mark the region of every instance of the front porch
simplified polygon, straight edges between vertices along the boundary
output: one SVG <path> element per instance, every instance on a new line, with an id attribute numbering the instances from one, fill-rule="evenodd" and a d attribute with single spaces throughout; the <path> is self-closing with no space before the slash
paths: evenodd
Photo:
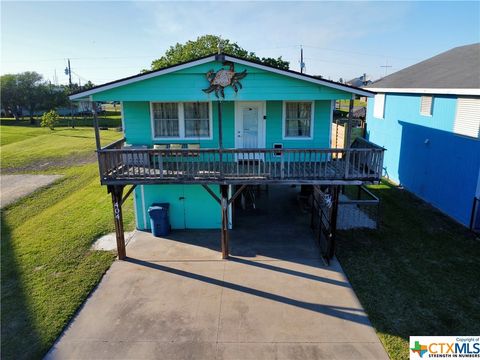
<path id="1" fill-rule="evenodd" d="M 107 185 L 184 183 L 197 184 L 295 184 L 360 184 L 364 182 L 378 181 L 382 175 L 384 149 L 363 139 L 357 138 L 351 148 L 345 149 L 330 148 L 326 149 L 313 148 L 303 149 L 246 149 L 242 148 L 192 149 L 139 149 L 125 148 L 123 139 L 97 151 L 100 171 L 101 183 Z"/>

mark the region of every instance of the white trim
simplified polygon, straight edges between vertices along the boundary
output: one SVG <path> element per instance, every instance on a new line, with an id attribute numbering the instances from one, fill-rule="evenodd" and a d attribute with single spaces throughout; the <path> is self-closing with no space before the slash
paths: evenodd
<path id="1" fill-rule="evenodd" d="M 373 115 L 374 118 L 381 119 L 385 119 L 385 107 L 386 97 L 385 93 L 377 93 L 374 98 Z"/>
<path id="2" fill-rule="evenodd" d="M 232 208 L 233 204 L 231 203 L 228 207 L 228 228 L 229 230 L 233 229 L 233 217 Z M 229 184 L 228 189 L 228 197 L 229 199 L 233 196 L 232 191 L 233 186 Z"/>
<path id="3" fill-rule="evenodd" d="M 157 71 L 140 76 L 118 81 L 110 84 L 101 85 L 97 88 L 89 90 L 69 96 L 70 100 L 75 100 L 87 96 L 129 84 L 159 76 L 210 62 L 216 60 L 216 56 L 212 54 L 212 56 L 202 59 L 171 67 L 166 69 Z M 334 83 L 320 79 L 313 78 L 283 70 L 270 67 L 245 60 L 235 58 L 225 55 L 225 60 L 271 72 L 298 79 L 336 89 L 363 96 L 371 97 L 373 95 L 370 90 L 355 89 L 341 84 Z M 377 91 L 374 88 L 373 91 Z"/>
<path id="4" fill-rule="evenodd" d="M 100 92 L 126 85 L 158 76 L 170 73 L 188 68 L 210 62 L 215 60 L 215 56 L 210 56 L 210 57 L 175 66 L 162 70 L 129 79 L 127 79 L 110 84 L 100 85 L 100 87 L 95 89 L 85 91 L 85 92 L 80 93 L 69 96 L 70 100 L 74 100 L 80 98 Z"/>
<path id="5" fill-rule="evenodd" d="M 259 130 L 261 130 L 258 134 L 258 148 L 264 148 L 266 145 L 266 123 L 265 119 L 266 115 L 266 101 L 234 101 L 234 124 L 235 148 L 243 148 L 240 143 L 238 133 L 242 131 L 243 123 L 243 119 L 241 116 L 240 111 L 241 105 L 246 105 L 250 104 L 255 105 L 260 105 L 261 107 L 259 117 L 260 115 L 259 124 Z M 240 126 L 240 121 L 241 119 L 242 126 Z M 243 140 L 242 143 L 243 146 Z"/>
<path id="6" fill-rule="evenodd" d="M 335 100 L 331 100 L 330 112 L 329 129 L 329 134 L 328 147 L 331 148 L 332 148 L 332 144 L 331 142 L 332 138 L 333 124 L 333 112 L 335 108 Z"/>
<path id="7" fill-rule="evenodd" d="M 313 83 L 336 89 L 359 95 L 364 96 L 370 97 L 374 95 L 368 90 L 355 89 L 341 84 L 334 83 L 320 79 L 311 78 L 301 74 L 294 73 L 280 69 L 278 69 L 263 65 L 251 62 L 247 60 L 243 60 L 235 58 L 225 55 L 225 60 L 252 67 L 271 72 L 302 80 Z"/>
<path id="8" fill-rule="evenodd" d="M 148 229 L 147 224 L 146 215 L 145 200 L 144 189 L 144 185 L 141 185 L 141 190 L 142 204 L 142 208 L 143 218 L 144 228 L 145 230 Z"/>
<path id="9" fill-rule="evenodd" d="M 140 228 L 139 227 L 137 202 L 136 198 L 137 196 L 137 188 L 135 188 L 133 194 L 134 209 L 135 223 L 136 229 Z"/>
<path id="10" fill-rule="evenodd" d="M 182 102 L 162 101 L 149 101 L 150 113 L 150 120 L 152 139 L 153 141 L 164 140 L 187 140 L 191 141 L 200 140 L 213 140 L 213 124 L 212 101 L 186 101 Z M 185 137 L 184 103 L 197 102 L 208 103 L 209 109 L 209 133 L 210 133 L 208 137 Z M 155 137 L 154 121 L 153 116 L 153 104 L 157 103 L 178 103 L 179 137 L 174 136 L 164 137 Z"/>
<path id="11" fill-rule="evenodd" d="M 290 101 L 283 101 L 282 104 L 282 140 L 313 140 L 314 138 L 315 106 L 315 101 L 307 100 L 297 100 L 293 101 L 288 100 Z M 285 128 L 286 122 L 286 103 L 311 103 L 311 117 L 310 132 L 310 136 L 308 137 L 290 137 L 286 136 Z"/>
<path id="12" fill-rule="evenodd" d="M 121 117 L 122 131 L 124 135 L 124 138 L 126 133 L 125 131 L 124 110 L 124 106 L 123 101 L 120 102 L 121 106 Z"/>
<path id="13" fill-rule="evenodd" d="M 444 88 L 380 88 L 366 87 L 365 89 L 375 92 L 390 93 L 410 93 L 433 94 L 438 94 L 459 95 L 467 95 L 480 96 L 480 89 L 466 89 Z"/>

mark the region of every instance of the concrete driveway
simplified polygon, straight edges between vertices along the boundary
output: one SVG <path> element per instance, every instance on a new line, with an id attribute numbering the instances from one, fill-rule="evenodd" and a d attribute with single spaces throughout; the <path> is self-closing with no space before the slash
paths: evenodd
<path id="1" fill-rule="evenodd" d="M 70 325 L 47 355 L 47 359 L 300 359 L 389 359 L 386 354 L 367 317 L 336 259 L 330 267 L 325 267 L 318 256 L 318 250 L 308 227 L 308 216 L 299 210 L 295 195 L 296 189 L 287 188 L 264 195 L 260 203 L 268 199 L 269 206 L 257 204 L 258 210 L 247 212 L 239 218 L 235 230 L 231 231 L 231 260 L 219 260 L 219 231 L 177 231 L 165 239 L 154 238 L 148 233 L 138 232 L 127 247 L 128 261 L 116 261 Z"/>
<path id="2" fill-rule="evenodd" d="M 19 175 L 0 175 L 0 197 L 1 207 L 3 207 L 14 202 L 22 197 L 27 195 L 40 188 L 48 185 L 62 177 L 61 175 L 36 175 L 23 174 Z"/>

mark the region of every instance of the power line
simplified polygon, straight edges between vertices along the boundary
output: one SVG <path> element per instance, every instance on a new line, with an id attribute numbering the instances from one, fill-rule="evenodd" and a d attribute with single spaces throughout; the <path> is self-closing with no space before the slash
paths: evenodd
<path id="1" fill-rule="evenodd" d="M 380 55 L 380 54 L 367 53 L 355 51 L 339 49 L 328 48 L 324 47 L 320 47 L 308 45 L 303 45 L 306 47 L 315 48 L 315 49 L 331 51 L 338 52 L 348 53 L 367 56 L 378 57 L 385 57 L 385 54 Z M 406 57 L 390 56 L 388 55 L 389 58 L 399 59 L 408 60 L 422 60 L 419 58 L 410 58 Z"/>

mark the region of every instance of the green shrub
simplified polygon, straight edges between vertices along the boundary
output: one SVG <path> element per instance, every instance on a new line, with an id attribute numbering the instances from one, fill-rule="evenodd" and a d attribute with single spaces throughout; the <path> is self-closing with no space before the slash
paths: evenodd
<path id="1" fill-rule="evenodd" d="M 60 118 L 58 114 L 55 110 L 51 110 L 48 112 L 43 114 L 41 120 L 41 126 L 44 127 L 49 127 L 53 131 Z"/>

